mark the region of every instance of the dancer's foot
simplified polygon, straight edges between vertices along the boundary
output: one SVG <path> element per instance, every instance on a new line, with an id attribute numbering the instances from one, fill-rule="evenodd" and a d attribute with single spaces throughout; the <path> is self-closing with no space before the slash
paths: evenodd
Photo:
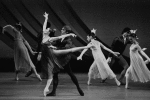
<path id="1" fill-rule="evenodd" d="M 87 85 L 91 85 L 92 84 L 89 80 L 87 83 Z"/>
<path id="2" fill-rule="evenodd" d="M 17 77 L 14 79 L 17 81 L 20 79 Z"/>
<path id="3" fill-rule="evenodd" d="M 56 96 L 56 93 L 52 92 L 50 93 L 49 93 L 45 96 Z"/>
<path id="4" fill-rule="evenodd" d="M 36 75 L 39 80 L 39 81 L 43 81 L 42 80 L 39 74 Z"/>
<path id="5" fill-rule="evenodd" d="M 43 93 L 45 97 L 46 97 L 49 91 L 49 89 L 44 89 L 44 92 Z"/>
<path id="6" fill-rule="evenodd" d="M 25 77 L 29 77 L 33 72 L 32 70 L 30 71 L 28 71 L 25 76 Z"/>
<path id="7" fill-rule="evenodd" d="M 79 94 L 82 96 L 84 96 L 84 92 L 80 89 L 78 89 Z"/>
<path id="8" fill-rule="evenodd" d="M 126 84 L 125 87 L 126 89 L 130 89 L 129 88 Z"/>
<path id="9" fill-rule="evenodd" d="M 117 79 L 116 84 L 117 82 L 117 86 L 120 86 L 121 84 Z"/>

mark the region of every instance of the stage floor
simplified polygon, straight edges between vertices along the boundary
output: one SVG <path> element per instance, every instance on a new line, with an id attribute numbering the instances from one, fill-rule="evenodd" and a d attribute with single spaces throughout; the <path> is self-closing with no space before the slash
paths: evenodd
<path id="1" fill-rule="evenodd" d="M 117 87 L 117 86 L 114 81 L 115 80 L 109 79 L 105 82 L 107 83 L 100 83 L 100 79 L 92 80 L 92 85 L 89 86 L 85 83 L 87 83 L 87 74 L 74 74 L 76 75 L 80 85 L 83 90 L 85 94 L 85 96 L 80 96 L 75 86 L 68 75 L 66 74 L 59 74 L 59 84 L 57 89 L 57 93 L 55 97 L 44 97 L 43 95 L 43 91 L 46 83 L 46 79 L 42 79 L 44 80 L 41 82 L 40 82 L 36 79 L 34 75 L 32 75 L 29 77 L 27 78 L 23 76 L 26 74 L 20 74 L 20 79 L 19 81 L 15 81 L 14 78 L 15 74 L 13 73 L 2 73 L 1 71 L 0 76 L 0 100 L 46 100 L 150 100 L 150 82 L 146 83 L 142 83 L 136 82 L 131 81 L 129 85 L 130 87 L 130 89 L 125 89 L 124 86 Z M 51 85 L 50 88 L 50 92 L 52 88 L 52 86 Z"/>

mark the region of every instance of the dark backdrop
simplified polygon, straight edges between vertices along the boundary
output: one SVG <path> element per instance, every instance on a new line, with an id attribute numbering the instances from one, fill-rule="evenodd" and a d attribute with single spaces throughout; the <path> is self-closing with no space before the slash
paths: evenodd
<path id="1" fill-rule="evenodd" d="M 108 45 L 110 48 L 113 38 L 119 35 L 124 27 L 129 27 L 132 29 L 138 29 L 137 34 L 139 38 L 139 42 L 141 47 L 145 47 L 149 49 L 145 51 L 150 57 L 150 50 L 149 52 L 150 46 L 150 32 L 150 15 L 149 11 L 150 7 L 150 1 L 148 0 L 67 0 L 77 14 L 89 29 L 96 28 L 97 30 L 97 34 L 98 38 Z M 13 54 L 13 49 L 12 49 L 3 42 L 0 39 L 0 61 L 1 67 L 0 71 L 14 71 Z M 42 26 L 44 19 L 42 15 L 45 10 L 42 10 L 37 3 L 32 2 L 37 0 L 21 0 L 26 6 L 33 15 L 41 24 Z M 76 61 L 75 58 L 71 61 L 72 65 L 72 69 L 76 72 L 88 72 L 88 70 L 93 60 L 92 56 L 87 56 L 82 60 L 84 61 Z M 70 22 L 65 18 L 63 14 L 65 14 L 60 11 L 61 10 L 51 5 L 56 5 L 52 3 L 50 5 L 52 6 L 55 12 L 64 22 L 68 24 L 73 28 L 72 22 Z M 8 9 L 14 9 L 12 5 L 13 5 L 17 6 L 17 2 L 16 4 L 12 3 L 11 5 L 10 1 L 15 2 L 18 0 L 1 0 L 0 3 L 2 3 L 6 4 Z M 0 19 L 0 25 L 3 26 L 10 23 L 5 20 L 4 22 L 5 18 L 1 14 Z M 131 45 L 128 45 L 124 53 L 125 56 L 129 57 L 129 46 Z M 116 72 L 120 72 L 121 68 L 120 69 L 119 66 L 111 68 Z M 26 27 L 34 34 L 36 34 L 30 26 L 26 24 Z M 20 16 L 16 14 L 17 18 L 25 23 L 25 22 Z M 48 1 L 50 0 L 44 0 L 49 2 L 54 1 L 54 0 Z M 52 24 L 52 27 L 57 28 L 56 26 Z M 78 32 L 79 35 L 82 35 L 82 32 Z M 86 41 L 86 36 L 82 38 Z M 57 35 L 61 34 L 58 30 Z M 29 38 L 29 43 L 32 44 L 32 40 L 31 42 Z M 5 17 L 8 17 L 10 15 L 6 16 L 5 14 Z M 38 68 L 38 71 L 40 71 L 40 68 Z M 129 59 L 127 57 L 128 61 L 129 63 Z M 39 0 L 37 1 L 41 1 L 43 0 Z M 36 10 L 36 8 L 38 9 L 40 10 Z M 75 46 L 79 46 L 78 44 Z M 33 7 L 34 9 L 30 8 Z"/>

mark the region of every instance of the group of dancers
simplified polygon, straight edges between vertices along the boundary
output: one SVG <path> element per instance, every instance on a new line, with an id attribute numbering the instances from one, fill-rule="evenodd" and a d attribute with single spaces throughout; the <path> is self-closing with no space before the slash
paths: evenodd
<path id="1" fill-rule="evenodd" d="M 78 51 L 83 50 L 79 56 L 78 55 L 77 60 L 82 60 L 82 57 L 85 52 L 89 49 L 91 49 L 94 60 L 91 66 L 90 67 L 88 74 L 88 80 L 87 84 L 91 86 L 91 79 L 94 78 L 101 78 L 102 82 L 105 82 L 108 78 L 113 79 L 114 79 L 117 85 L 117 86 L 124 85 L 128 90 L 129 86 L 128 88 L 129 79 L 131 79 L 135 81 L 146 82 L 150 80 L 150 72 L 146 65 L 150 62 L 150 58 L 144 52 L 145 48 L 141 49 L 137 40 L 136 30 L 131 30 L 130 28 L 126 27 L 122 32 L 121 36 L 115 38 L 110 49 L 103 45 L 100 41 L 96 40 L 96 29 L 91 30 L 91 33 L 87 35 L 87 39 L 89 42 L 87 46 L 75 47 L 70 37 L 76 37 L 76 36 L 68 25 L 64 26 L 61 31 L 61 35 L 56 37 L 54 32 L 57 30 L 51 29 L 51 25 L 48 21 L 48 13 L 45 12 L 43 16 L 44 16 L 45 20 L 43 26 L 43 30 L 39 37 L 40 37 L 38 45 L 37 52 L 33 51 L 29 44 L 26 40 L 21 33 L 22 33 L 22 27 L 21 23 L 14 25 L 16 26 L 8 25 L 4 26 L 2 34 L 3 33 L 9 28 L 13 29 L 14 33 L 15 33 L 14 40 L 14 58 L 16 75 L 15 79 L 19 81 L 18 73 L 24 71 L 22 72 L 27 72 L 26 77 L 30 75 L 34 72 L 39 81 L 43 81 L 42 80 L 41 76 L 37 73 L 36 69 L 37 59 L 38 56 L 41 55 L 40 62 L 41 60 L 41 64 L 43 71 L 43 76 L 47 76 L 47 82 L 43 92 L 44 96 L 56 96 L 56 91 L 58 84 L 59 78 L 58 80 L 58 75 L 61 69 L 64 69 L 68 74 L 71 78 L 73 82 L 76 86 L 78 91 L 81 96 L 84 96 L 84 93 L 80 87 L 78 81 L 76 77 L 73 73 L 70 67 L 71 53 Z M 111 65 L 112 67 L 116 61 L 123 69 L 119 78 L 117 80 L 116 76 L 113 71 L 112 72 Z M 122 55 L 127 45 L 127 44 L 131 44 L 130 49 L 130 64 L 129 66 L 127 62 L 125 59 Z M 107 60 L 102 51 L 102 48 L 110 53 Z M 29 54 L 29 52 L 36 57 L 32 61 Z M 51 92 L 49 92 L 49 88 L 52 82 L 53 80 L 53 87 Z M 123 79 L 125 75 L 126 79 L 126 84 L 123 83 Z M 146 58 L 145 62 L 144 60 L 140 54 L 141 54 Z"/>

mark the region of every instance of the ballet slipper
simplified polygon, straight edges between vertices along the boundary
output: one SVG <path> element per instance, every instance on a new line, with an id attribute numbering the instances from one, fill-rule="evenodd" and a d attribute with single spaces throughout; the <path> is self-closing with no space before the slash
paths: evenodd
<path id="1" fill-rule="evenodd" d="M 42 80 L 39 74 L 36 75 L 39 80 L 39 81 L 43 81 Z"/>
<path id="2" fill-rule="evenodd" d="M 92 83 L 91 84 L 88 80 L 87 85 L 91 85 Z"/>
<path id="3" fill-rule="evenodd" d="M 129 88 L 126 84 L 125 87 L 126 89 L 130 89 Z"/>
<path id="4" fill-rule="evenodd" d="M 118 81 L 116 82 L 118 87 L 119 86 L 122 84 Z"/>
<path id="5" fill-rule="evenodd" d="M 17 77 L 14 79 L 17 81 L 20 79 Z"/>
<path id="6" fill-rule="evenodd" d="M 45 88 L 43 93 L 44 95 L 44 97 L 46 97 L 49 91 L 49 89 Z"/>

